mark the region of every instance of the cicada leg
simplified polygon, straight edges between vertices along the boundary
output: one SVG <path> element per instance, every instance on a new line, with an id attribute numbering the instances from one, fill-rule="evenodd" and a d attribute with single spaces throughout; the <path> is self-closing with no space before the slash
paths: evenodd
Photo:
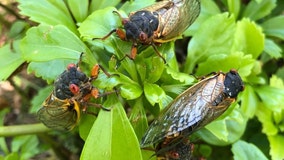
<path id="1" fill-rule="evenodd" d="M 155 44 L 153 43 L 151 44 L 157 55 L 162 59 L 165 64 L 166 64 L 166 60 L 165 59 L 158 50 Z"/>

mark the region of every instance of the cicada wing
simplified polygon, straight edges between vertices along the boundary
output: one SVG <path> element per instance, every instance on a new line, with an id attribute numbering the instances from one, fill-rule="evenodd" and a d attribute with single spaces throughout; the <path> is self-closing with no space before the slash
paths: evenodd
<path id="1" fill-rule="evenodd" d="M 174 137 L 179 135 L 181 131 L 187 129 L 188 134 L 195 130 L 195 129 L 202 121 L 206 115 L 209 110 L 208 106 L 207 108 L 208 102 L 204 101 L 201 95 L 202 86 L 202 82 L 188 89 L 174 100 L 160 115 L 149 127 L 144 136 L 141 143 L 141 147 L 145 147 L 158 142 L 162 140 L 166 137 Z"/>
<path id="2" fill-rule="evenodd" d="M 79 106 L 75 106 L 78 105 L 77 103 L 71 104 L 67 101 L 58 99 L 52 95 L 50 99 L 47 99 L 46 103 L 38 110 L 37 114 L 39 118 L 40 121 L 50 128 L 60 130 L 71 130 L 77 123 L 79 114 L 77 112 L 74 108 Z"/>
<path id="3" fill-rule="evenodd" d="M 165 40 L 170 40 L 182 34 L 196 19 L 199 16 L 200 12 L 200 4 L 199 0 L 173 0 L 174 6 L 170 9 L 169 9 L 167 14 L 163 16 L 168 20 L 165 20 L 167 26 L 165 26 L 162 35 L 167 35 Z M 172 26 L 176 26 L 177 27 L 172 27 Z"/>

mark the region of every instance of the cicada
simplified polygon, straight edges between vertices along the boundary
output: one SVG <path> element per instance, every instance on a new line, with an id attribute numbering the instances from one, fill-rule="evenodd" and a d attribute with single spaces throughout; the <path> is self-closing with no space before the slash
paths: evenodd
<path id="1" fill-rule="evenodd" d="M 119 38 L 126 41 L 130 41 L 133 42 L 130 55 L 128 55 L 129 58 L 134 59 L 137 53 L 137 47 L 138 43 L 145 45 L 152 45 L 158 55 L 166 62 L 156 48 L 155 44 L 165 43 L 173 40 L 177 38 L 195 21 L 198 16 L 200 12 L 200 0 L 165 0 L 156 3 L 147 7 L 134 12 L 130 13 L 128 18 L 123 18 L 117 11 L 116 13 L 120 16 L 122 23 L 124 27 L 124 30 L 118 28 L 113 30 L 108 34 L 105 37 L 101 38 L 103 40 L 110 36 L 112 33 L 116 32 Z"/>
<path id="2" fill-rule="evenodd" d="M 156 148 L 156 152 L 157 158 L 159 160 L 188 160 L 192 157 L 193 145 L 188 139 L 183 139 L 183 140 L 178 142 L 178 143 L 169 144 L 166 139 L 164 141 L 159 144 Z"/>
<path id="3" fill-rule="evenodd" d="M 182 137 L 186 138 L 195 131 L 206 125 L 221 115 L 235 100 L 240 91 L 244 90 L 244 85 L 242 80 L 236 70 L 232 70 L 227 73 L 220 72 L 210 77 L 204 79 L 199 82 L 186 90 L 171 102 L 161 113 L 158 117 L 149 127 L 142 139 L 141 147 L 145 147 L 153 144 L 157 144 L 161 142 L 165 138 L 169 140 L 174 139 L 178 137 Z"/>
<path id="4" fill-rule="evenodd" d="M 101 96 L 98 89 L 92 85 L 92 81 L 96 79 L 98 75 L 100 67 L 99 65 L 95 65 L 92 69 L 91 73 L 91 77 L 89 77 L 79 69 L 78 64 L 77 65 L 71 63 L 63 73 L 59 75 L 54 84 L 54 90 L 50 95 L 44 102 L 42 106 L 37 113 L 39 120 L 43 123 L 48 127 L 54 129 L 59 129 L 71 130 L 76 126 L 80 119 L 80 114 L 81 110 L 86 112 L 86 106 L 88 102 L 91 97 L 97 98 Z M 91 104 L 98 107 L 103 108 L 100 104 Z M 109 76 L 111 76 L 107 72 L 103 71 Z"/>

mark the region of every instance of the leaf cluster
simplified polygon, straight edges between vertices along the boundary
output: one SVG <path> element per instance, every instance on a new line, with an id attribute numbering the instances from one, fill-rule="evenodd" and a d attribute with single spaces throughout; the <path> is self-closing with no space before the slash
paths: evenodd
<path id="1" fill-rule="evenodd" d="M 11 77 L 16 70 L 24 63 L 28 63 L 27 72 L 33 74 L 49 83 L 47 87 L 38 90 L 38 95 L 33 97 L 30 113 L 34 114 L 39 108 L 44 100 L 52 91 L 52 83 L 60 73 L 64 71 L 68 63 L 77 63 L 81 53 L 84 53 L 82 68 L 87 75 L 92 66 L 98 63 L 104 67 L 110 74 L 119 75 L 110 77 L 100 74 L 93 84 L 103 92 L 111 91 L 115 88 L 119 88 L 119 95 L 113 94 L 94 101 L 106 107 L 111 107 L 111 111 L 100 111 L 98 117 L 83 114 L 77 129 L 72 134 L 78 133 L 85 142 L 80 155 L 80 159 L 149 159 L 154 152 L 144 150 L 139 148 L 139 143 L 150 121 L 178 95 L 187 88 L 197 82 L 196 77 L 207 75 L 212 72 L 221 71 L 226 72 L 233 68 L 237 69 L 245 84 L 245 90 L 239 95 L 237 100 L 224 115 L 197 132 L 191 137 L 198 147 L 194 150 L 194 155 L 215 159 L 228 159 L 228 155 L 234 159 L 283 159 L 284 141 L 284 87 L 283 83 L 284 77 L 283 61 L 284 17 L 279 6 L 284 5 L 283 1 L 271 0 L 251 0 L 246 3 L 239 0 L 201 0 L 201 12 L 196 22 L 184 32 L 183 39 L 163 44 L 157 48 L 166 60 L 167 64 L 157 55 L 152 47 L 139 46 L 137 56 L 134 61 L 127 58 L 120 60 L 131 50 L 131 42 L 122 41 L 114 34 L 104 41 L 95 38 L 100 38 L 108 34 L 111 30 L 122 26 L 120 18 L 112 12 L 117 10 L 124 18 L 131 12 L 154 3 L 154 0 L 145 1 L 95 0 L 69 0 L 63 1 L 41 0 L 18 0 L 21 16 L 27 16 L 32 23 L 20 20 L 14 23 L 10 30 L 13 43 L 4 45 L 0 50 L 0 78 L 4 81 Z M 4 140 L 0 139 L 1 150 L 4 154 L 6 159 L 26 159 L 34 156 L 51 148 L 55 149 L 54 145 L 39 143 L 47 137 L 31 135 L 15 137 L 10 150 Z M 185 59 L 178 61 L 175 53 L 180 50 L 183 52 Z M 257 124 L 258 130 L 254 129 L 251 124 Z M 61 133 L 54 132 L 52 136 L 57 136 Z M 69 137 L 65 135 L 65 141 L 70 141 Z M 1 118 L 6 112 L 1 111 Z M 224 153 L 224 157 L 217 156 Z M 88 107 L 91 111 L 95 109 Z M 260 135 L 258 139 L 253 138 Z"/>

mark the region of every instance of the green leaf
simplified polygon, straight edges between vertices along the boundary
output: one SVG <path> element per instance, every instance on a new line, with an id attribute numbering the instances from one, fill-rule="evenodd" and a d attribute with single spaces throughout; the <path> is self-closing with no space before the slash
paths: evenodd
<path id="1" fill-rule="evenodd" d="M 120 76 L 115 78 L 119 81 L 119 84 L 121 84 L 120 91 L 120 93 L 122 97 L 127 99 L 128 100 L 136 99 L 136 98 L 140 97 L 143 92 L 143 90 L 142 90 L 140 85 L 136 82 L 132 80 L 128 77 L 122 74 L 120 74 L 118 75 Z"/>
<path id="2" fill-rule="evenodd" d="M 84 43 L 73 33 L 67 28 L 65 26 L 59 25 L 52 27 L 53 26 L 39 25 L 41 26 L 31 28 L 27 33 L 26 37 L 22 40 L 20 46 L 22 53 L 23 57 L 28 61 L 48 61 L 56 59 L 74 59 L 78 60 L 82 52 L 86 52 L 88 51 Z"/>
<path id="3" fill-rule="evenodd" d="M 22 136 L 14 137 L 11 146 L 12 146 L 11 150 L 13 151 L 11 152 L 16 152 L 21 151 L 20 160 L 24 160 L 29 159 L 39 153 L 38 143 L 39 144 L 37 137 L 35 136 L 37 135 L 28 135 L 26 136 Z"/>
<path id="4" fill-rule="evenodd" d="M 26 35 L 25 34 L 26 31 L 30 26 L 27 22 L 19 20 L 18 20 L 14 22 L 13 23 L 10 29 L 9 36 L 12 39 L 16 39 L 21 38 Z"/>
<path id="5" fill-rule="evenodd" d="M 232 147 L 232 151 L 234 155 L 234 160 L 249 160 L 253 159 L 262 160 L 268 160 L 262 152 L 253 144 L 245 142 L 245 141 L 240 140 L 235 143 L 234 143 Z"/>
<path id="6" fill-rule="evenodd" d="M 150 83 L 154 83 L 159 80 L 163 72 L 165 66 L 163 61 L 160 57 L 156 56 L 158 57 L 153 57 L 152 60 L 151 66 L 152 65 L 149 69 L 151 69 L 146 73 L 148 73 L 148 77 L 147 77 L 146 81 Z"/>
<path id="7" fill-rule="evenodd" d="M 113 7 L 108 7 L 94 12 L 90 15 L 89 15 L 85 21 L 83 21 L 78 30 L 79 30 L 80 34 L 83 38 L 85 40 L 90 40 L 93 38 L 101 38 L 108 34 L 110 31 L 118 27 L 121 23 L 118 16 L 112 12 L 117 10 Z M 95 40 L 98 41 L 102 41 L 100 40 Z"/>
<path id="8" fill-rule="evenodd" d="M 142 104 L 143 104 L 142 97 L 141 97 L 136 100 L 130 115 L 129 120 L 136 134 L 137 139 L 140 140 L 141 140 L 148 126 L 146 114 Z"/>
<path id="9" fill-rule="evenodd" d="M 111 107 L 111 111 L 103 111 L 101 110 L 92 128 L 86 141 L 80 159 L 88 159 L 107 160 L 105 159 L 112 160 L 122 159 L 125 160 L 142 159 L 138 141 L 126 115 L 123 107 L 115 95 L 111 95 L 103 105 L 107 107 Z"/>
<path id="10" fill-rule="evenodd" d="M 263 29 L 265 34 L 269 36 L 272 36 L 277 37 L 283 40 L 284 40 L 284 16 L 282 15 L 280 16 L 274 17 L 268 20 L 261 24 L 261 25 Z"/>
<path id="11" fill-rule="evenodd" d="M 14 43 L 13 44 L 9 45 L 8 44 L 0 48 L 0 57 L 1 55 L 0 62 L 0 72 L 1 72 L 0 76 L 0 80 L 6 80 L 20 65 L 24 63 L 24 59 L 22 57 L 20 53 L 19 47 L 19 41 L 14 41 Z M 13 48 L 11 48 L 11 45 L 12 45 Z"/>
<path id="12" fill-rule="evenodd" d="M 225 14 L 220 14 L 213 16 L 209 18 L 204 22 L 203 23 L 195 34 L 195 36 L 193 37 L 188 45 L 188 47 L 187 51 L 188 51 L 186 62 L 184 70 L 185 73 L 192 73 L 194 68 L 196 64 L 205 60 L 210 56 L 213 55 L 221 54 L 230 53 L 229 47 L 230 49 L 231 47 L 233 42 L 233 38 L 232 38 L 234 34 L 235 28 L 234 18 L 231 16 L 229 18 L 227 13 Z"/>
<path id="13" fill-rule="evenodd" d="M 91 12 L 95 11 L 99 9 L 103 9 L 111 6 L 115 6 L 118 5 L 121 0 L 110 0 L 112 1 L 108 0 L 99 0 L 101 1 L 96 0 L 92 0 L 91 3 L 90 8 L 90 12 Z"/>
<path id="14" fill-rule="evenodd" d="M 18 152 L 14 152 L 9 154 L 5 157 L 5 160 L 19 160 L 20 158 Z M 4 159 L 3 158 L 3 160 L 4 160 Z"/>
<path id="15" fill-rule="evenodd" d="M 31 102 L 32 103 L 32 107 L 30 109 L 30 113 L 36 113 L 42 105 L 45 100 L 52 92 L 54 87 L 52 86 L 54 85 L 49 85 L 51 86 L 48 86 L 40 90 L 36 96 L 34 96 Z"/>
<path id="16" fill-rule="evenodd" d="M 32 20 L 41 24 L 50 25 L 54 26 L 57 25 L 61 24 L 69 28 L 72 32 L 76 34 L 78 33 L 76 27 L 76 26 L 69 12 L 67 7 L 64 2 L 65 1 L 42 0 L 28 0 L 30 1 L 22 0 L 18 0 L 19 4 L 20 14 L 28 16 Z"/>
<path id="17" fill-rule="evenodd" d="M 136 0 L 134 1 L 127 1 L 118 9 L 121 10 L 122 10 L 126 12 L 127 13 L 134 12 L 143 8 L 151 5 L 155 3 L 155 0 L 146 0 L 148 1 L 142 0 Z"/>
<path id="18" fill-rule="evenodd" d="M 81 22 L 88 16 L 88 12 L 89 2 L 88 0 L 79 0 L 81 1 L 73 0 L 68 0 L 68 5 L 72 14 L 73 15 L 77 22 Z"/>
<path id="19" fill-rule="evenodd" d="M 215 145 L 222 146 L 230 144 L 234 142 L 240 138 L 243 134 L 246 128 L 246 119 L 245 119 L 243 114 L 239 108 L 235 107 L 231 113 L 229 115 L 222 119 L 222 116 L 226 116 L 226 112 L 219 118 L 206 126 L 205 127 L 205 128 L 197 132 L 197 133 L 200 137 L 208 143 Z"/>
<path id="20" fill-rule="evenodd" d="M 267 135 L 273 135 L 277 134 L 278 130 L 274 123 L 273 123 L 272 119 L 273 119 L 272 115 L 272 111 L 266 107 L 261 103 L 260 102 L 256 111 L 256 115 L 258 119 L 262 124 L 262 132 L 266 134 Z"/>
<path id="21" fill-rule="evenodd" d="M 253 88 L 250 85 L 246 85 L 245 88 L 245 90 L 241 93 L 240 94 L 241 105 L 241 109 L 244 114 L 247 118 L 253 118 L 253 117 L 255 114 L 258 104 L 258 98 L 255 93 Z"/>
<path id="22" fill-rule="evenodd" d="M 252 0 L 245 9 L 245 11 L 243 13 L 243 17 L 247 17 L 251 19 L 252 20 L 258 20 L 266 16 L 271 13 L 271 12 L 276 6 L 276 0 L 264 0 L 257 2 L 256 0 Z"/>
<path id="23" fill-rule="evenodd" d="M 284 159 L 284 151 L 283 153 L 284 148 L 283 143 L 284 145 L 284 139 L 283 135 L 276 135 L 272 136 L 268 136 L 268 139 L 270 143 L 270 154 L 272 158 L 272 160 L 279 160 Z"/>
<path id="24" fill-rule="evenodd" d="M 232 49 L 234 51 L 241 51 L 247 54 L 252 54 L 253 58 L 257 58 L 262 52 L 264 50 L 265 38 L 264 34 L 262 32 L 261 28 L 258 26 L 253 22 L 246 18 L 245 18 L 240 21 L 238 21 L 237 26 L 237 28 L 234 37 L 234 43 Z"/>
<path id="25" fill-rule="evenodd" d="M 152 84 L 145 82 L 144 83 L 144 92 L 147 99 L 153 107 L 155 103 L 157 103 L 161 104 L 164 97 L 166 97 L 166 95 L 162 88 L 160 87 L 156 84 Z"/>
<path id="26" fill-rule="evenodd" d="M 217 14 L 221 13 L 221 12 L 218 6 L 215 2 L 216 1 L 210 0 L 201 0 L 201 9 L 200 13 L 198 17 L 195 21 L 183 34 L 185 37 L 193 35 L 198 31 L 200 27 L 203 23 L 206 20 L 210 17 Z"/>
<path id="27" fill-rule="evenodd" d="M 284 110 L 283 100 L 284 102 L 284 89 L 280 89 L 275 87 L 265 86 L 262 86 L 255 88 L 256 92 L 266 107 L 272 111 L 280 112 L 283 108 Z"/>
<path id="28" fill-rule="evenodd" d="M 226 72 L 233 68 L 237 69 L 241 76 L 247 76 L 251 74 L 251 71 L 254 66 L 255 59 L 252 59 L 251 55 L 245 55 L 241 52 L 236 52 L 229 55 L 223 54 L 213 55 L 209 57 L 206 61 L 199 63 L 199 67 L 196 74 L 199 75 L 205 75 L 211 72 L 219 71 L 223 71 Z"/>
<path id="29" fill-rule="evenodd" d="M 272 40 L 266 38 L 265 41 L 265 46 L 264 51 L 269 54 L 272 58 L 277 58 L 275 59 L 280 58 L 282 57 L 281 51 L 282 53 L 282 49 Z"/>
<path id="30" fill-rule="evenodd" d="M 79 125 L 78 124 L 79 130 L 79 134 L 81 138 L 85 141 L 86 141 L 86 140 L 89 135 L 91 129 L 97 117 L 95 115 L 91 114 L 83 114 L 81 117 Z M 98 112 L 93 112 L 95 108 L 91 106 L 88 107 L 88 112 L 96 113 Z"/>
<path id="31" fill-rule="evenodd" d="M 78 60 L 74 61 L 75 60 L 64 60 L 56 59 L 54 60 L 53 60 L 45 62 L 31 62 L 28 67 L 28 73 L 33 73 L 38 77 L 40 77 L 50 83 L 62 73 L 66 68 L 68 64 L 73 63 L 77 63 Z"/>
<path id="32" fill-rule="evenodd" d="M 241 1 L 237 0 L 227 0 L 228 8 L 230 13 L 232 14 L 237 18 L 239 14 L 241 5 L 240 6 Z"/>
<path id="33" fill-rule="evenodd" d="M 184 73 L 178 71 L 173 69 L 174 68 L 168 67 L 166 65 L 166 70 L 165 70 L 167 74 L 168 75 L 162 75 L 163 81 L 164 81 L 170 84 L 175 84 L 180 83 L 186 85 L 192 85 L 195 80 L 195 77 L 192 76 L 188 74 Z M 173 80 L 175 80 L 178 82 L 173 83 Z M 171 77 L 168 77 L 169 76 Z"/>

